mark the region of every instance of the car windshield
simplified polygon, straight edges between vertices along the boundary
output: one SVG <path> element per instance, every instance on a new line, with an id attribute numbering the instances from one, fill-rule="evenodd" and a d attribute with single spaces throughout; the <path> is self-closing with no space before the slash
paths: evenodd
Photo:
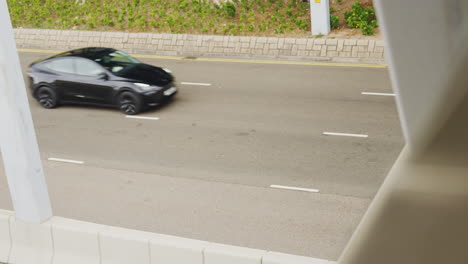
<path id="1" fill-rule="evenodd" d="M 133 66 L 140 63 L 139 61 L 125 53 L 121 51 L 114 50 L 99 57 L 94 59 L 94 61 L 102 66 L 114 74 L 119 75 Z"/>

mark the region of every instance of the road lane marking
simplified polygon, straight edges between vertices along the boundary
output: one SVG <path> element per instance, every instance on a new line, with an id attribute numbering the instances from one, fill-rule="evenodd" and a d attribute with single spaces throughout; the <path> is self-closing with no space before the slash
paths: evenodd
<path id="1" fill-rule="evenodd" d="M 211 84 L 207 83 L 201 83 L 185 82 L 181 82 L 182 85 L 188 85 L 203 86 L 211 86 Z"/>
<path id="2" fill-rule="evenodd" d="M 353 137 L 368 138 L 368 135 L 362 134 L 358 134 L 342 133 L 328 132 L 324 132 L 321 134 L 325 135 L 334 136 L 346 136 Z"/>
<path id="3" fill-rule="evenodd" d="M 157 117 L 151 117 L 139 116 L 135 116 L 128 115 L 124 116 L 127 118 L 138 119 L 153 120 L 158 120 L 161 118 Z"/>
<path id="4" fill-rule="evenodd" d="M 383 93 L 367 92 L 363 92 L 360 94 L 365 95 L 371 95 L 386 96 L 397 96 L 393 93 Z"/>
<path id="5" fill-rule="evenodd" d="M 317 66 L 345 67 L 372 68 L 388 68 L 388 66 L 384 64 L 343 63 L 323 62 L 313 62 L 291 61 L 284 61 L 262 60 L 235 59 L 220 58 L 198 58 L 189 60 L 192 62 L 194 61 L 209 62 L 220 62 L 239 63 L 262 64 L 290 65 Z M 137 54 L 131 54 L 133 57 L 140 58 L 156 59 L 175 60 L 182 60 L 187 61 L 186 57 L 164 56 L 157 55 Z M 64 50 L 53 50 L 31 49 L 16 49 L 20 52 L 34 53 L 55 54 L 66 51 Z"/>
<path id="6" fill-rule="evenodd" d="M 283 189 L 290 190 L 301 191 L 317 193 L 319 192 L 319 189 L 313 189 L 297 187 L 290 186 L 278 185 L 270 185 L 271 188 Z"/>
<path id="7" fill-rule="evenodd" d="M 344 63 L 322 62 L 312 62 L 290 61 L 280 61 L 258 60 L 236 59 L 209 58 L 198 58 L 193 61 L 216 62 L 221 62 L 240 63 L 263 64 L 291 65 L 317 66 L 345 67 L 371 68 L 388 68 L 388 65 L 378 64 L 372 64 Z"/>
<path id="8" fill-rule="evenodd" d="M 66 50 L 50 50 L 34 49 L 17 49 L 18 52 L 34 53 L 38 53 L 53 54 L 61 53 L 65 51 Z"/>
<path id="9" fill-rule="evenodd" d="M 47 159 L 50 161 L 63 162 L 67 163 L 80 164 L 84 164 L 84 162 L 83 161 L 71 160 L 67 159 L 55 158 L 51 158 L 53 157 Z"/>

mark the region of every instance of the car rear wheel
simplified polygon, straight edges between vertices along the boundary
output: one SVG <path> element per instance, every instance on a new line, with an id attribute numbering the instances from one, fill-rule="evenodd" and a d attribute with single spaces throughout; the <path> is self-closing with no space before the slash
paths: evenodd
<path id="1" fill-rule="evenodd" d="M 58 105 L 58 100 L 56 92 L 52 89 L 48 87 L 40 87 L 37 92 L 37 99 L 43 108 L 50 109 L 54 108 Z"/>
<path id="2" fill-rule="evenodd" d="M 129 115 L 135 115 L 139 113 L 140 113 L 142 107 L 142 103 L 140 98 L 136 95 L 130 92 L 124 92 L 119 95 L 118 100 L 119 104 L 119 108 L 122 113 Z"/>

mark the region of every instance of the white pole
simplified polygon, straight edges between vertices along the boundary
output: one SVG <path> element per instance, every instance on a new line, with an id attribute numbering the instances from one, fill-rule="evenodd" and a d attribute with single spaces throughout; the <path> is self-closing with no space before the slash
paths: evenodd
<path id="1" fill-rule="evenodd" d="M 312 35 L 328 35 L 330 31 L 330 17 L 329 4 L 329 0 L 310 0 L 311 13 L 311 17 Z"/>
<path id="2" fill-rule="evenodd" d="M 44 221 L 52 216 L 52 212 L 38 147 L 22 73 L 7 5 L 6 0 L 0 0 L 0 146 L 12 201 L 17 219 L 25 221 L 39 223 Z"/>

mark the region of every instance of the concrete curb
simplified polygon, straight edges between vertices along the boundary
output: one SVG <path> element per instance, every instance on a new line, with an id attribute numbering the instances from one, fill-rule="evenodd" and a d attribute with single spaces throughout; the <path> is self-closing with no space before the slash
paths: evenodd
<path id="1" fill-rule="evenodd" d="M 262 250 L 246 248 L 239 247 L 213 243 L 208 246 L 205 250 L 205 264 L 217 264 L 221 263 L 226 264 L 262 264 L 262 257 L 268 252 Z"/>
<path id="2" fill-rule="evenodd" d="M 292 60 L 361 63 L 384 63 L 384 44 L 382 40 L 360 39 L 293 38 L 223 36 L 175 34 L 137 33 L 58 30 L 32 29 L 19 28 L 14 30 L 18 48 L 33 48 L 66 50 L 70 49 L 93 46 L 102 47 L 111 47 L 132 53 L 149 54 L 165 56 L 200 57 L 223 57 Z"/>
<path id="3" fill-rule="evenodd" d="M 15 264 L 28 264 L 32 263 L 45 264 L 72 264 L 76 263 L 115 264 L 131 263 L 150 264 L 164 263 L 185 264 L 313 264 L 333 264 L 334 262 L 255 249 L 232 246 L 190 239 L 107 226 L 84 222 L 58 217 L 54 217 L 42 224 L 35 224 L 15 220 L 12 212 L 0 210 L 0 258 L 0 262 Z M 10 233 L 12 234 L 12 243 L 9 243 Z"/>
<path id="4" fill-rule="evenodd" d="M 27 223 L 29 222 L 16 221 L 13 216 L 10 219 L 10 231 L 12 238 L 12 245 L 9 257 L 7 263 L 20 264 L 34 263 L 37 264 L 51 264 L 54 252 L 54 248 L 51 228 L 53 227 L 49 223 L 39 224 Z"/>

